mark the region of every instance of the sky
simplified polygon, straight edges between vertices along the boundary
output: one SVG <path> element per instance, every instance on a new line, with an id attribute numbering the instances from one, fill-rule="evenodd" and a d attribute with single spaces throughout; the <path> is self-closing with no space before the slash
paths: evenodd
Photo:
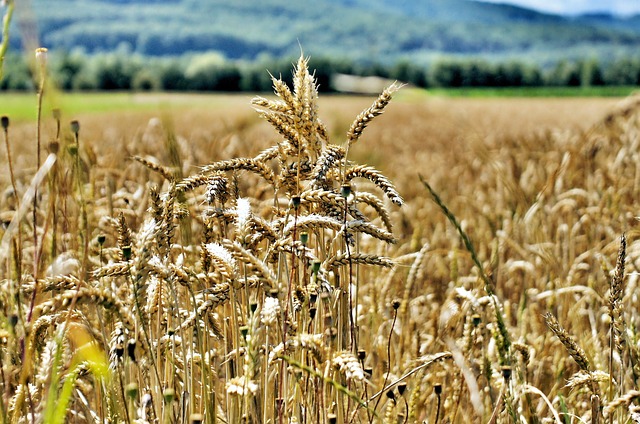
<path id="1" fill-rule="evenodd" d="M 576 14 L 588 12 L 600 12 L 604 11 L 616 14 L 625 15 L 640 13 L 640 0 L 482 0 L 498 3 L 505 3 L 518 5 L 546 12 L 565 14 Z"/>

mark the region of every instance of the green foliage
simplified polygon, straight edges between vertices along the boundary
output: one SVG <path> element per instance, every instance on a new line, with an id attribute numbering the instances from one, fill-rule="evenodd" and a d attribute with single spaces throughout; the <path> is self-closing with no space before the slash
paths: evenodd
<path id="1" fill-rule="evenodd" d="M 132 81 L 137 72 L 141 70 L 141 65 L 139 61 L 135 59 L 131 60 L 125 56 L 121 56 L 117 54 L 112 54 L 103 56 L 99 59 L 96 76 L 98 84 L 97 88 L 103 90 L 127 90 L 132 88 Z"/>
<path id="2" fill-rule="evenodd" d="M 11 22 L 15 5 L 13 0 L 6 1 L 6 10 L 3 17 L 1 30 L 0 47 L 0 82 L 2 81 L 3 75 L 3 67 L 5 58 L 9 45 L 9 29 Z"/>
<path id="3" fill-rule="evenodd" d="M 494 64 L 481 60 L 445 60 L 434 64 L 429 74 L 429 83 L 436 87 L 508 87 L 539 86 L 543 85 L 542 69 L 534 65 L 515 61 Z"/>
<path id="4" fill-rule="evenodd" d="M 70 90 L 75 88 L 74 82 L 79 76 L 85 66 L 86 60 L 82 55 L 78 53 L 73 54 L 63 51 L 56 55 L 55 56 L 55 62 L 52 64 L 57 86 L 64 90 Z"/>
<path id="5" fill-rule="evenodd" d="M 49 70 L 53 81 L 61 90 L 96 90 L 179 91 L 270 92 L 272 83 L 270 74 L 291 83 L 290 60 L 264 57 L 254 61 L 230 61 L 219 53 L 189 54 L 176 57 L 147 57 L 132 53 L 125 47 L 115 52 L 91 55 L 77 51 L 52 53 Z M 320 92 L 332 91 L 332 79 L 337 74 L 351 74 L 365 76 L 377 76 L 407 83 L 417 87 L 446 88 L 501 87 L 565 87 L 632 86 L 640 83 L 640 58 L 627 58 L 603 64 L 596 59 L 573 61 L 563 60 L 547 69 L 533 63 L 513 60 L 494 62 L 482 59 L 469 59 L 443 58 L 428 66 L 421 66 L 405 58 L 390 66 L 377 62 L 367 65 L 346 60 L 320 57 L 311 60 Z M 33 86 L 31 73 L 23 56 L 10 52 L 5 63 L 6 75 L 0 86 L 2 90 L 30 90 Z"/>
<path id="6" fill-rule="evenodd" d="M 615 62 L 613 65 L 606 69 L 604 78 L 607 83 L 621 85 L 636 85 L 640 83 L 640 58 L 624 58 Z"/>
<path id="7" fill-rule="evenodd" d="M 144 55 L 179 55 L 186 53 L 218 51 L 227 59 L 255 60 L 266 54 L 275 57 L 291 57 L 298 54 L 300 43 L 311 57 L 328 56 L 366 64 L 379 63 L 390 65 L 403 58 L 425 66 L 439 53 L 454 55 L 482 54 L 493 59 L 508 57 L 533 60 L 537 63 L 558 60 L 565 57 L 575 61 L 582 56 L 578 47 L 583 46 L 598 55 L 624 56 L 633 53 L 640 40 L 640 27 L 631 19 L 608 19 L 568 18 L 543 14 L 515 7 L 462 0 L 432 0 L 392 2 L 388 0 L 354 1 L 318 0 L 310 7 L 306 3 L 281 0 L 244 0 L 240 2 L 229 2 L 224 0 L 142 1 L 58 0 L 33 0 L 33 8 L 37 18 L 43 45 L 53 49 L 72 49 L 81 45 L 89 54 L 110 51 L 123 44 L 130 46 L 131 51 Z"/>
<path id="8" fill-rule="evenodd" d="M 226 63 L 221 56 L 214 54 L 208 54 L 194 57 L 185 72 L 185 76 L 189 83 L 188 88 L 200 91 L 238 91 L 240 87 L 241 74 L 237 66 L 231 63 Z"/>
<path id="9" fill-rule="evenodd" d="M 33 86 L 31 72 L 27 64 L 19 54 L 10 51 L 6 56 L 4 66 L 4 78 L 0 82 L 0 89 L 5 90 L 24 90 L 31 89 Z"/>
<path id="10" fill-rule="evenodd" d="M 39 42 L 54 52 L 50 67 L 55 83 L 63 90 L 132 90 L 271 91 L 271 82 L 266 70 L 291 82 L 290 65 L 301 44 L 311 57 L 320 91 L 332 91 L 331 77 L 337 73 L 379 76 L 410 83 L 418 87 L 493 87 L 635 85 L 640 81 L 640 65 L 636 47 L 640 42 L 640 28 L 637 17 L 623 18 L 596 16 L 565 18 L 511 6 L 460 0 L 393 1 L 389 0 L 318 0 L 311 9 L 305 3 L 276 0 L 229 2 L 221 0 L 184 0 L 177 2 L 162 0 L 45 0 L 33 0 L 33 9 L 42 38 Z M 30 72 L 18 56 L 9 55 L 5 65 L 7 77 L 0 84 L 0 89 L 25 90 L 32 88 Z M 12 46 L 19 48 L 21 40 L 12 36 Z M 3 33 L 2 49 L 7 48 L 6 37 Z"/>

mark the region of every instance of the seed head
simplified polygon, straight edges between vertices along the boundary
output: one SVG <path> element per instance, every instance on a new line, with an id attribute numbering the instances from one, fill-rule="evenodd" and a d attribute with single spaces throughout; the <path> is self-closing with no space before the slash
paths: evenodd
<path id="1" fill-rule="evenodd" d="M 49 149 L 50 153 L 57 154 L 59 150 L 59 142 L 54 140 L 49 143 Z"/>
<path id="2" fill-rule="evenodd" d="M 249 332 L 249 327 L 245 325 L 240 327 L 240 331 L 243 338 L 246 339 Z"/>
<path id="3" fill-rule="evenodd" d="M 366 351 L 363 349 L 361 349 L 357 351 L 357 356 L 360 361 L 364 361 L 364 360 L 366 357 Z"/>
<path id="4" fill-rule="evenodd" d="M 45 79 L 47 62 L 47 55 L 48 49 L 40 47 L 42 48 L 36 48 L 35 53 L 36 65 L 39 78 L 40 78 L 41 89 Z"/>
<path id="5" fill-rule="evenodd" d="M 333 363 L 340 371 L 344 373 L 347 380 L 363 381 L 365 378 L 364 372 L 360 363 L 356 357 L 352 354 L 348 352 L 342 352 L 334 357 Z"/>
<path id="6" fill-rule="evenodd" d="M 585 352 L 560 324 L 555 317 L 550 313 L 546 313 L 544 317 L 547 325 L 558 338 L 565 347 L 568 352 L 580 367 L 584 371 L 591 372 L 589 361 L 586 356 Z"/>
<path id="7" fill-rule="evenodd" d="M 202 414 L 191 414 L 189 419 L 191 424 L 200 424 L 204 422 L 204 418 Z"/>
<path id="8" fill-rule="evenodd" d="M 341 186 L 341 195 L 343 198 L 347 198 L 351 195 L 352 191 L 352 187 L 351 184 L 345 184 Z"/>
<path id="9" fill-rule="evenodd" d="M 136 341 L 132 339 L 127 343 L 127 353 L 129 357 L 134 363 L 136 362 L 135 351 L 136 345 Z"/>
<path id="10" fill-rule="evenodd" d="M 248 222 L 251 216 L 251 208 L 249 200 L 246 198 L 239 198 L 237 201 L 236 211 L 237 215 L 237 220 L 238 228 L 243 229 Z"/>
<path id="11" fill-rule="evenodd" d="M 503 366 L 501 369 L 503 377 L 505 380 L 509 380 L 511 377 L 512 372 L 512 368 L 509 366 Z"/>
<path id="12" fill-rule="evenodd" d="M 75 120 L 73 120 L 72 122 L 71 120 L 70 126 L 72 133 L 77 136 L 79 132 L 80 128 L 80 126 L 79 121 Z"/>
<path id="13" fill-rule="evenodd" d="M 172 403 L 175 398 L 175 393 L 174 389 L 173 389 L 168 388 L 163 391 L 163 397 L 165 404 L 169 404 Z"/>
<path id="14" fill-rule="evenodd" d="M 123 258 L 125 261 L 129 261 L 131 258 L 132 254 L 132 250 L 131 246 L 123 246 L 122 249 L 122 254 Z"/>
<path id="15" fill-rule="evenodd" d="M 39 66 L 44 66 L 46 65 L 47 55 L 48 49 L 43 47 L 42 47 L 35 49 L 35 54 L 37 62 Z"/>
<path id="16" fill-rule="evenodd" d="M 279 301 L 277 297 L 266 297 L 264 303 L 261 313 L 261 320 L 264 325 L 268 326 L 272 326 L 276 323 L 281 311 L 280 305 Z"/>
<path id="17" fill-rule="evenodd" d="M 294 209 L 298 209 L 301 203 L 301 197 L 299 196 L 294 196 L 293 198 L 292 196 L 291 202 Z"/>
<path id="18" fill-rule="evenodd" d="M 249 380 L 244 376 L 239 377 L 234 377 L 227 381 L 226 388 L 227 394 L 231 395 L 240 396 L 244 396 L 249 394 L 254 395 L 258 392 L 258 386 L 253 380 Z"/>
<path id="19" fill-rule="evenodd" d="M 138 386 L 136 383 L 131 383 L 127 385 L 125 389 L 127 397 L 131 399 L 136 399 L 139 391 Z"/>
<path id="20" fill-rule="evenodd" d="M 405 382 L 400 382 L 397 387 L 398 391 L 401 396 L 405 393 L 407 385 Z"/>

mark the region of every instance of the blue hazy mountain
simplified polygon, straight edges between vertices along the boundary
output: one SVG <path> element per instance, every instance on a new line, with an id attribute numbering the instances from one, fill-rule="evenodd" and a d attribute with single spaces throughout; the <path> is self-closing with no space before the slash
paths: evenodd
<path id="1" fill-rule="evenodd" d="M 89 53 L 124 48 L 147 55 L 170 55 L 214 50 L 228 58 L 251 60 L 261 56 L 290 56 L 298 54 L 301 46 L 307 54 L 367 62 L 391 62 L 401 58 L 421 63 L 443 55 L 525 59 L 540 63 L 558 60 L 596 57 L 605 60 L 635 53 L 640 45 L 640 16 L 623 18 L 609 15 L 562 16 L 542 13 L 516 6 L 463 0 L 316 0 L 312 2 L 279 0 L 31 0 L 30 10 L 23 10 L 20 28 L 27 34 L 38 34 L 39 44 L 50 48 L 71 50 L 78 47 Z M 24 16 L 35 16 L 33 21 Z"/>

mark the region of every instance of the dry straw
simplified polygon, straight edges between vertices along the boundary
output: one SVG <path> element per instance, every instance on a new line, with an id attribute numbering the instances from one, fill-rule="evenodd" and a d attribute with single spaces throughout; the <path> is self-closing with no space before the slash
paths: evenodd
<path id="1" fill-rule="evenodd" d="M 3 229 L 0 274 L 0 414 L 3 422 L 265 422 L 277 423 L 458 422 L 467 418 L 481 422 L 606 422 L 619 423 L 637 420 L 637 315 L 634 294 L 638 286 L 637 198 L 640 193 L 637 102 L 586 132 L 507 132 L 519 111 L 529 112 L 534 101 L 518 102 L 508 117 L 492 114 L 490 104 L 462 101 L 479 136 L 486 121 L 492 136 L 467 137 L 453 120 L 457 114 L 429 102 L 402 102 L 388 106 L 399 85 L 393 84 L 349 125 L 342 112 L 364 99 L 318 98 L 316 82 L 304 56 L 295 63 L 292 85 L 273 77 L 275 95 L 252 100 L 263 122 L 225 110 L 224 126 L 206 116 L 207 146 L 195 137 L 186 144 L 169 129 L 148 147 L 131 142 L 133 133 L 110 138 L 109 119 L 83 123 L 83 145 L 78 144 L 79 125 L 55 132 L 58 151 L 40 170 L 27 170 L 21 148 L 29 138 L 19 125 L 2 120 L 15 172 L 0 203 L 7 227 Z M 137 160 L 114 160 L 106 145 L 134 151 Z M 429 169 L 428 180 L 445 190 L 437 195 L 430 184 L 416 184 L 415 169 Z M 194 161 L 214 151 L 231 153 L 203 166 Z M 195 134 L 198 123 L 180 114 L 175 123 Z M 225 151 L 210 140 L 229 140 L 230 127 L 235 140 Z M 37 220 L 27 219 L 38 187 Z M 383 111 L 388 115 L 385 129 L 372 123 Z M 344 128 L 342 139 L 335 139 L 333 126 Z M 158 160 L 163 145 L 169 163 Z M 612 242 L 625 231 L 619 247 Z M 365 156 L 374 163 L 356 163 Z"/>

